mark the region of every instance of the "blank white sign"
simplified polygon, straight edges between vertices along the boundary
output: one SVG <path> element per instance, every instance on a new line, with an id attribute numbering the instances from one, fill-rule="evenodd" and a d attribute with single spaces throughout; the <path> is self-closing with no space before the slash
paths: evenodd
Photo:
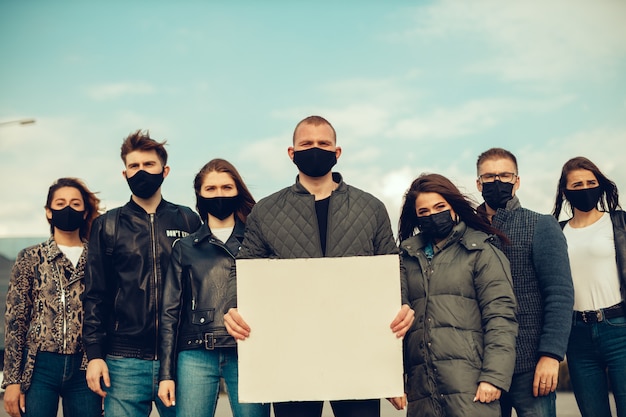
<path id="1" fill-rule="evenodd" d="M 399 260 L 397 255 L 365 257 L 293 259 L 255 259 L 237 260 L 237 287 L 239 312 L 252 329 L 249 338 L 238 343 L 239 365 L 239 401 L 244 402 L 267 402 L 382 398 L 403 396 L 402 341 L 393 334 L 389 326 L 401 307 Z"/>

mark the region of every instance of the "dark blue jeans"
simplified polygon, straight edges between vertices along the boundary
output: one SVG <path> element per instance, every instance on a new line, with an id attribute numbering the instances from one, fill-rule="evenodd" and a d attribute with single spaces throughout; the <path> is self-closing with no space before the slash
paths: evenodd
<path id="1" fill-rule="evenodd" d="M 511 386 L 508 392 L 502 392 L 500 402 L 502 413 L 502 417 L 510 417 L 512 413 L 512 408 L 514 408 L 518 417 L 556 417 L 556 393 L 553 392 L 546 396 L 542 396 L 534 397 L 532 390 L 535 370 L 527 372 L 514 374 L 512 380 Z"/>
<path id="2" fill-rule="evenodd" d="M 626 317 L 619 317 L 596 323 L 585 323 L 579 320 L 574 320 L 568 346 L 567 359 L 571 381 L 578 406 L 583 417 L 599 416 L 604 417 L 611 415 L 609 403 L 609 388 L 607 378 L 607 371 L 617 408 L 618 416 L 626 416 Z"/>
<path id="3" fill-rule="evenodd" d="M 62 400 L 63 416 L 68 417 L 96 417 L 102 415 L 102 399 L 88 388 L 86 381 L 86 375 L 85 370 L 81 370 L 82 354 L 68 355 L 46 352 L 39 352 L 36 357 L 31 385 L 25 396 L 26 416 L 41 417 L 56 417 L 60 396 Z"/>

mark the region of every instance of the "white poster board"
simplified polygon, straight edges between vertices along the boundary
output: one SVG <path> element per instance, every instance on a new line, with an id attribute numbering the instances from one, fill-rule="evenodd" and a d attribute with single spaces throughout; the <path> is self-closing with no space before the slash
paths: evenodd
<path id="1" fill-rule="evenodd" d="M 383 398 L 403 396 L 402 341 L 391 331 L 390 324 L 400 309 L 401 303 L 399 262 L 397 254 L 366 257 L 295 259 L 261 259 L 237 260 L 238 309 L 245 321 L 250 325 L 251 333 L 247 339 L 238 343 L 239 365 L 239 401 L 244 402 L 266 402 Z"/>

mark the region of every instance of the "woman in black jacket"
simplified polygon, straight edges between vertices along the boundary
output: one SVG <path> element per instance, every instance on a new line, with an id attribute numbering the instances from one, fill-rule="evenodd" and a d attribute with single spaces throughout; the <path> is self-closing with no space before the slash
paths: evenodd
<path id="1" fill-rule="evenodd" d="M 164 285 L 159 334 L 160 375 L 159 396 L 166 406 L 176 405 L 178 415 L 189 417 L 213 417 L 218 399 L 220 377 L 225 380 L 234 417 L 269 417 L 269 404 L 243 404 L 238 402 L 238 367 L 236 341 L 226 331 L 223 320 L 231 295 L 235 293 L 236 282 L 231 273 L 243 237 L 245 221 L 255 202 L 235 167 L 224 159 L 213 159 L 204 166 L 196 176 L 194 182 L 198 211 L 204 223 L 199 230 L 175 243 Z"/>
<path id="2" fill-rule="evenodd" d="M 626 276 L 626 213 L 620 209 L 617 186 L 601 172 L 597 166 L 585 157 L 574 157 L 564 164 L 558 186 L 553 214 L 558 219 L 565 200 L 572 217 L 561 223 L 567 243 L 575 294 L 573 319 L 567 352 L 567 360 L 574 393 L 582 416 L 610 416 L 608 376 L 619 416 L 626 415 Z"/>

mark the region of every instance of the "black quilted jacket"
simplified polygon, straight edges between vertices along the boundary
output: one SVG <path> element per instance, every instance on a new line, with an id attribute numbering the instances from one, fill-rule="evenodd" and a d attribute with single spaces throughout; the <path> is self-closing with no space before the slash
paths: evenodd
<path id="1" fill-rule="evenodd" d="M 296 180 L 295 184 L 263 199 L 256 204 L 247 220 L 244 241 L 238 258 L 278 258 L 282 259 L 299 258 L 316 258 L 323 257 L 315 208 L 315 197 Z M 326 249 L 326 257 L 371 256 L 397 253 L 397 247 L 394 240 L 388 215 L 382 202 L 370 194 L 344 183 L 339 173 L 333 173 L 333 180 L 340 184 L 330 197 Z"/>

